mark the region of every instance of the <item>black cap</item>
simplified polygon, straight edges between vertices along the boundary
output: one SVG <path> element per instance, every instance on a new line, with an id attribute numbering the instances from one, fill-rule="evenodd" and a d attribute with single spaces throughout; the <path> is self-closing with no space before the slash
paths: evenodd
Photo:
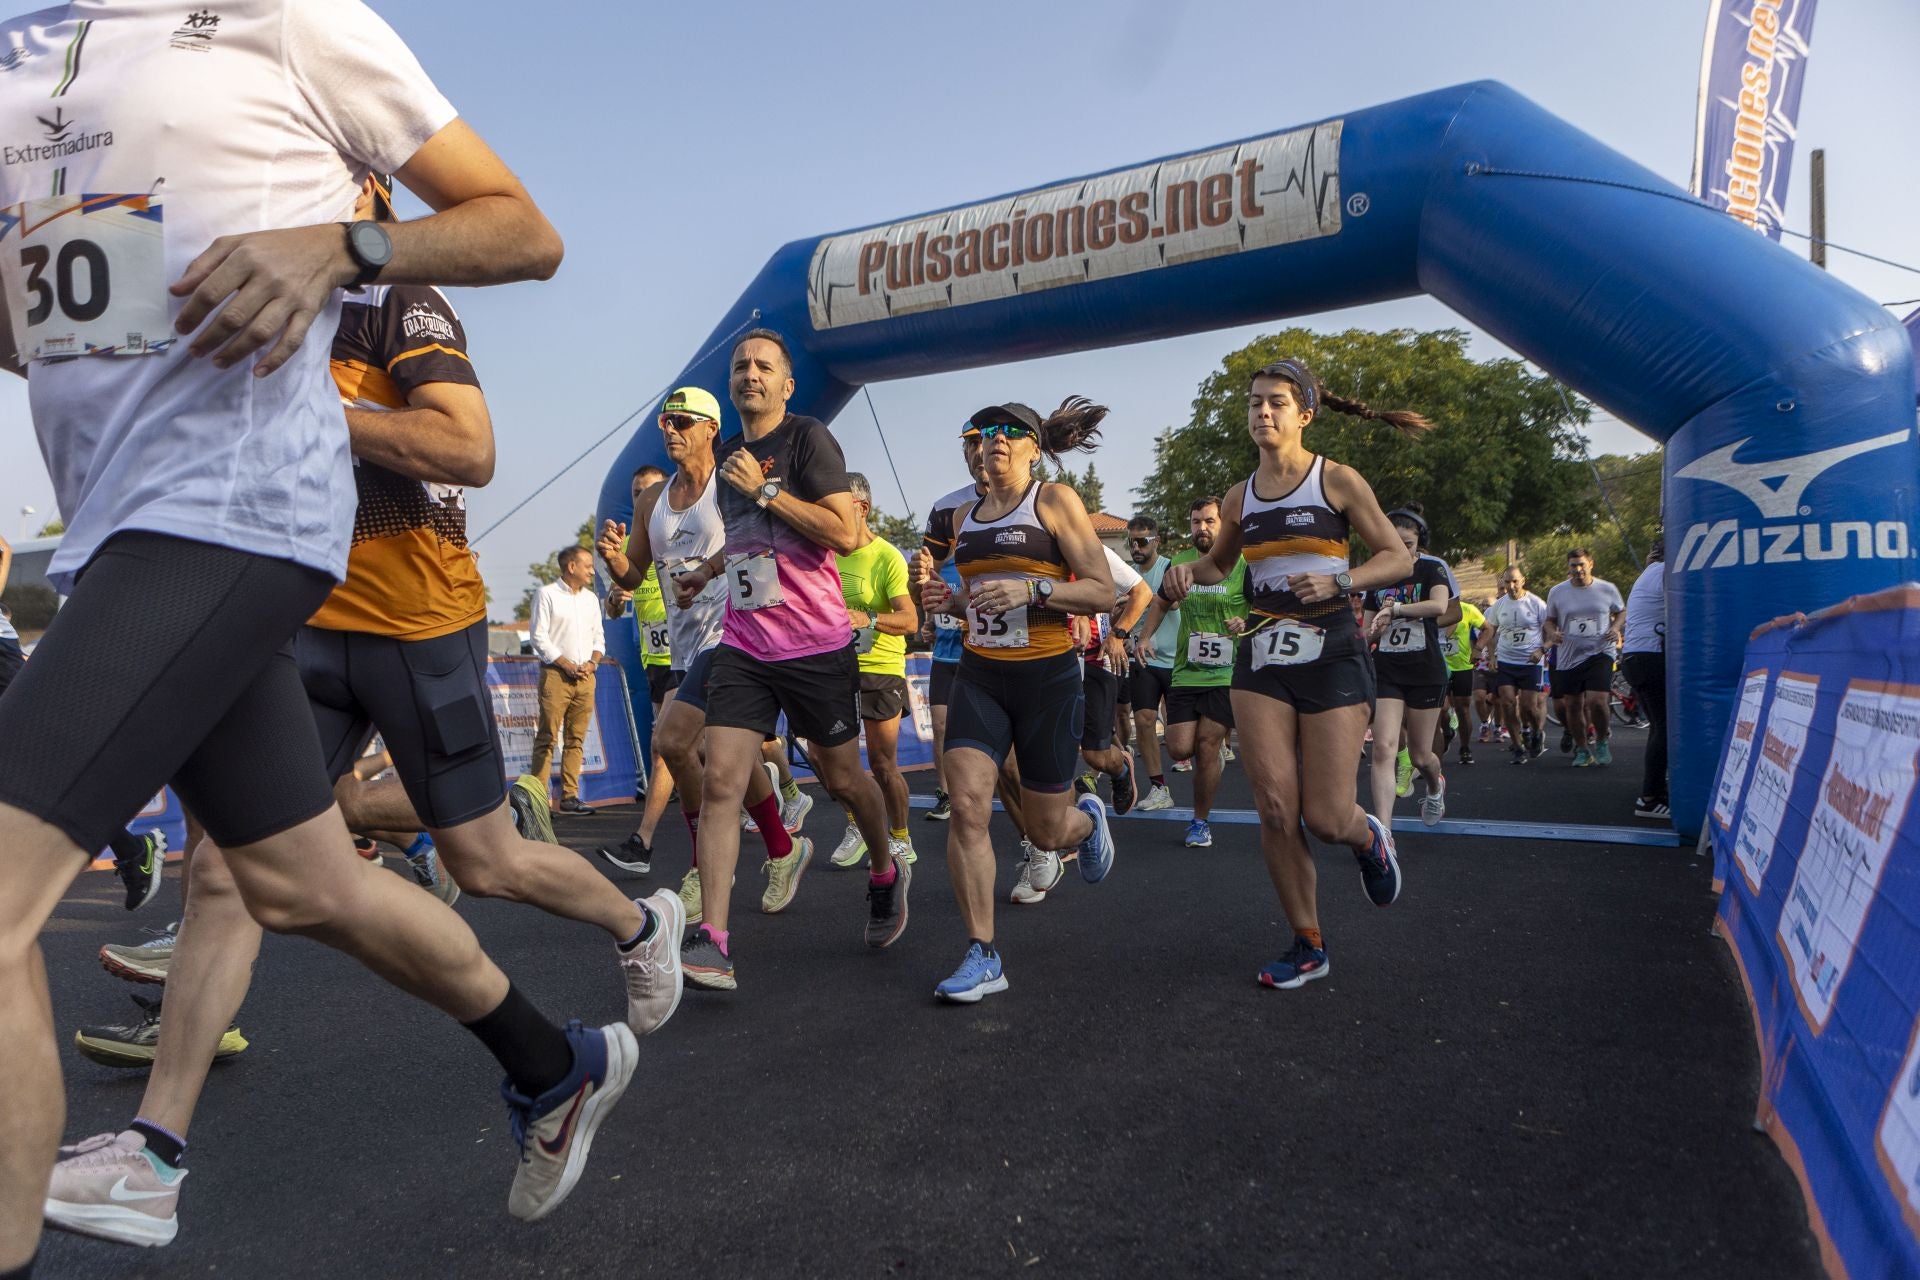
<path id="1" fill-rule="evenodd" d="M 969 418 L 968 426 L 976 429 L 998 424 L 1010 424 L 1028 426 L 1038 434 L 1042 428 L 1042 420 L 1039 414 L 1029 406 L 1016 402 L 1009 402 L 1005 404 L 988 406 L 978 411 Z"/>

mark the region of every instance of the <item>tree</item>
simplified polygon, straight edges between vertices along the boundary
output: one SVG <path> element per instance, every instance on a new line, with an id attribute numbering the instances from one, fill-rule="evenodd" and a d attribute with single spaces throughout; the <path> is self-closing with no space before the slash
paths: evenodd
<path id="1" fill-rule="evenodd" d="M 869 510 L 868 523 L 870 528 L 879 538 L 890 543 L 910 558 L 921 545 L 922 537 L 921 528 L 911 518 L 891 516 L 874 507 Z"/>
<path id="2" fill-rule="evenodd" d="M 1571 527 L 1592 528 L 1598 504 L 1577 427 L 1589 419 L 1589 407 L 1577 397 L 1563 400 L 1557 383 L 1511 358 L 1477 363 L 1466 354 L 1467 335 L 1460 330 L 1320 333 L 1295 328 L 1265 336 L 1228 355 L 1200 386 L 1188 424 L 1166 429 L 1157 440 L 1154 470 L 1137 490 L 1143 512 L 1174 528 L 1184 527 L 1190 502 L 1203 494 L 1221 495 L 1252 472 L 1259 457 L 1246 429 L 1246 398 L 1254 369 L 1284 356 L 1301 359 L 1331 391 L 1381 409 L 1411 409 L 1425 414 L 1438 428 L 1417 441 L 1384 426 L 1322 408 L 1307 429 L 1307 447 L 1360 470 L 1387 510 L 1412 499 L 1423 502 L 1435 552 L 1452 562 L 1510 538 L 1528 539 Z"/>
<path id="3" fill-rule="evenodd" d="M 1660 535 L 1663 453 L 1657 449 L 1637 456 L 1600 455 L 1587 472 L 1587 487 L 1595 508 L 1595 518 L 1582 527 L 1557 530 L 1518 542 L 1518 556 L 1529 579 L 1529 589 L 1544 597 L 1547 586 L 1564 578 L 1566 552 L 1582 546 L 1593 555 L 1595 576 L 1614 582 L 1624 593 L 1642 570 L 1651 542 Z M 1484 558 L 1487 570 L 1497 573 L 1505 570 L 1505 547 Z M 1613 507 L 1611 514 L 1600 500 L 1602 486 Z M 1593 471 L 1599 472 L 1599 484 L 1594 481 Z"/>
<path id="4" fill-rule="evenodd" d="M 36 539 L 63 535 L 65 528 L 64 521 L 56 517 L 47 521 L 35 535 Z"/>
<path id="5" fill-rule="evenodd" d="M 521 599 L 515 608 L 515 621 L 526 621 L 530 619 L 533 596 L 538 587 L 558 581 L 560 575 L 557 550 L 543 562 L 529 565 L 527 572 L 535 581 L 536 585 L 525 590 Z M 589 513 L 576 532 L 576 541 L 579 546 L 591 549 L 594 544 L 594 517 Z"/>
<path id="6" fill-rule="evenodd" d="M 1104 511 L 1104 488 L 1093 464 L 1090 460 L 1083 475 L 1062 466 L 1056 466 L 1052 480 L 1074 489 L 1089 512 Z"/>

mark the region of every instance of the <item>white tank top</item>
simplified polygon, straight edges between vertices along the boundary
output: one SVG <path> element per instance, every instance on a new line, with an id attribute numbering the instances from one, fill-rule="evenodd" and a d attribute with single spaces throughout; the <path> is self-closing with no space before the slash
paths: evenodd
<path id="1" fill-rule="evenodd" d="M 648 535 L 658 573 L 669 626 L 672 670 L 684 671 L 695 656 L 719 643 L 724 623 L 727 594 L 725 575 L 716 575 L 686 609 L 678 607 L 671 583 L 673 571 L 688 568 L 721 553 L 725 544 L 725 527 L 717 502 L 717 469 L 696 501 L 683 512 L 671 508 L 671 481 L 655 504 L 649 518 Z"/>

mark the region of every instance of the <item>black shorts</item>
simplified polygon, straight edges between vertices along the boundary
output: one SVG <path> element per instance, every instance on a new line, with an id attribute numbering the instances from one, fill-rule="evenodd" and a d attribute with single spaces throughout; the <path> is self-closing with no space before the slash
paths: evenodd
<path id="1" fill-rule="evenodd" d="M 959 665 L 957 661 L 952 663 L 935 661 L 930 664 L 928 703 L 931 707 L 946 707 L 951 699 L 951 692 Z"/>
<path id="2" fill-rule="evenodd" d="M 23 651 L 17 639 L 10 637 L 0 637 L 0 694 L 4 694 L 7 687 L 24 666 L 25 660 Z"/>
<path id="3" fill-rule="evenodd" d="M 104 847 L 169 782 L 218 843 L 232 848 L 269 838 L 325 812 L 333 803 L 317 735 L 292 654 L 292 636 L 334 588 L 331 575 L 287 561 L 152 532 L 117 533 L 97 552 L 43 640 L 0 701 L 0 799 L 57 827 L 89 854 Z"/>
<path id="4" fill-rule="evenodd" d="M 1471 671 L 1472 677 L 1471 688 L 1474 693 L 1484 692 L 1490 694 L 1496 691 L 1496 673 L 1490 670 L 1482 668 L 1476 668 Z"/>
<path id="5" fill-rule="evenodd" d="M 1538 692 L 1546 688 L 1545 671 L 1541 664 L 1514 664 L 1501 662 L 1497 664 L 1494 687 L 1498 690 L 1513 686 L 1523 692 Z"/>
<path id="6" fill-rule="evenodd" d="M 1573 668 L 1557 669 L 1552 673 L 1552 696 L 1556 698 L 1581 693 L 1606 693 L 1610 691 L 1614 670 L 1614 658 L 1599 652 Z"/>
<path id="7" fill-rule="evenodd" d="M 1447 692 L 1452 698 L 1466 700 L 1472 697 L 1475 685 L 1473 669 L 1469 668 L 1448 673 Z"/>
<path id="8" fill-rule="evenodd" d="M 949 709 L 945 751 L 966 747 L 988 754 L 997 764 L 1004 763 L 1009 748 L 1015 749 L 1022 787 L 1038 792 L 1064 792 L 1081 769 L 1079 746 L 1086 714 L 1084 684 L 1077 655 L 1069 653 L 1041 659 L 1013 660 L 983 658 L 968 650 L 961 659 Z"/>
<path id="9" fill-rule="evenodd" d="M 860 719 L 867 721 L 889 721 L 901 718 L 908 704 L 908 687 L 904 676 L 862 672 L 859 676 Z"/>
<path id="10" fill-rule="evenodd" d="M 1171 688 L 1173 668 L 1133 662 L 1129 666 L 1130 700 L 1136 711 L 1147 710 L 1158 710 Z"/>
<path id="11" fill-rule="evenodd" d="M 716 645 L 698 653 L 681 675 L 674 691 L 674 701 L 686 704 L 704 715 L 707 709 L 707 699 L 709 680 L 714 656 L 721 646 Z"/>
<path id="12" fill-rule="evenodd" d="M 1442 704 L 1446 687 L 1444 683 L 1401 685 L 1395 677 L 1383 674 L 1377 677 L 1375 696 L 1376 700 L 1394 699 L 1402 702 L 1410 709 L 1436 709 Z"/>
<path id="13" fill-rule="evenodd" d="M 1083 674 L 1085 709 L 1080 746 L 1088 751 L 1104 751 L 1112 745 L 1115 731 L 1115 718 L 1120 682 L 1118 677 L 1101 667 L 1085 662 Z"/>
<path id="14" fill-rule="evenodd" d="M 1370 709 L 1375 701 L 1373 668 L 1365 646 L 1356 646 L 1343 655 L 1298 665 L 1271 664 L 1257 671 L 1252 668 L 1253 645 L 1240 644 L 1235 660 L 1232 689 L 1268 697 L 1294 705 L 1298 714 L 1314 714 L 1362 704 Z"/>
<path id="15" fill-rule="evenodd" d="M 658 709 L 679 685 L 683 673 L 673 670 L 669 665 L 653 664 L 644 667 L 649 689 L 649 698 L 652 705 Z"/>
<path id="16" fill-rule="evenodd" d="M 1190 686 L 1183 687 L 1176 685 L 1169 690 L 1167 697 L 1167 721 L 1170 725 L 1188 723 L 1203 718 L 1228 728 L 1234 727 L 1230 687 L 1224 685 Z"/>
<path id="17" fill-rule="evenodd" d="M 850 640 L 843 648 L 819 654 L 767 662 L 725 643 L 715 646 L 707 679 L 706 700 L 707 726 L 751 729 L 764 735 L 774 733 L 783 712 L 793 735 L 822 747 L 832 748 L 858 737 L 860 722 L 860 687 L 856 648 Z"/>
<path id="18" fill-rule="evenodd" d="M 486 677 L 488 628 L 483 620 L 462 630 L 428 640 L 407 641 L 378 635 L 304 627 L 295 638 L 294 652 L 319 736 L 330 780 L 348 773 L 377 728 L 416 813 L 424 826 L 442 831 L 476 819 L 497 809 L 506 797 L 505 766 Z"/>

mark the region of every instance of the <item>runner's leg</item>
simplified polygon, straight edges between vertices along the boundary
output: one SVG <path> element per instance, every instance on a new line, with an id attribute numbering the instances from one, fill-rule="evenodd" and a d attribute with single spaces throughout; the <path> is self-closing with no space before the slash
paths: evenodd
<path id="1" fill-rule="evenodd" d="M 864 721 L 868 760 L 874 780 L 882 791 L 889 833 L 896 839 L 902 838 L 907 823 L 910 795 L 908 785 L 896 759 L 900 720 L 892 719 Z"/>
<path id="2" fill-rule="evenodd" d="M 1297 934 L 1310 930 L 1317 936 L 1317 872 L 1302 831 L 1298 731 L 1300 718 L 1291 704 L 1265 695 L 1236 689 L 1231 692 L 1233 714 L 1247 760 L 1260 762 L 1247 770 L 1259 818 L 1262 855 L 1289 928 Z"/>
<path id="3" fill-rule="evenodd" d="M 1377 701 L 1372 722 L 1373 748 L 1370 754 L 1370 789 L 1373 812 L 1390 831 L 1397 787 L 1397 753 L 1392 744 L 1399 742 L 1407 705 L 1398 698 L 1381 697 Z"/>
<path id="4" fill-rule="evenodd" d="M 970 939 L 990 943 L 994 940 L 994 904 L 995 860 L 989 829 L 994 789 L 999 785 L 999 773 L 990 754 L 973 747 L 957 747 L 946 754 L 951 809 L 947 847 L 949 871 L 962 921 Z"/>
<path id="5" fill-rule="evenodd" d="M 1202 822 L 1210 819 L 1211 806 L 1224 768 L 1221 749 L 1227 739 L 1228 727 L 1203 716 L 1184 728 L 1194 728 L 1195 745 L 1191 753 L 1194 760 L 1194 817 Z"/>

